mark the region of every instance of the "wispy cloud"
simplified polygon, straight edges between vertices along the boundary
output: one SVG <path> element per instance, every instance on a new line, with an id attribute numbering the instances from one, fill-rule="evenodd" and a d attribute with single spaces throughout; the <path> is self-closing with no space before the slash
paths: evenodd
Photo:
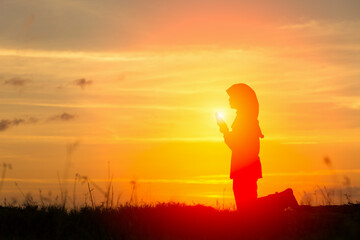
<path id="1" fill-rule="evenodd" d="M 74 119 L 77 117 L 73 114 L 72 114 L 64 112 L 64 113 L 53 116 L 48 119 L 48 121 L 69 121 Z"/>
<path id="2" fill-rule="evenodd" d="M 11 120 L 12 119 L 1 119 L 0 122 L 0 132 L 9 129 L 9 128 L 25 124 L 34 124 L 40 121 L 38 120 L 40 119 L 33 117 L 27 117 L 25 118 L 15 118 Z M 47 122 L 48 121 L 68 121 L 73 120 L 77 116 L 72 114 L 64 112 L 64 113 L 52 116 L 53 117 L 48 118 Z"/>
<path id="3" fill-rule="evenodd" d="M 331 171 L 327 170 L 309 171 L 286 172 L 276 172 L 264 173 L 263 176 L 268 177 L 283 177 L 296 176 L 300 177 L 313 176 L 326 176 L 346 174 L 350 174 L 354 173 L 356 174 L 360 173 L 360 169 L 332 169 Z M 195 176 L 191 178 L 194 179 L 201 179 L 213 181 L 217 181 L 219 180 L 224 181 L 228 179 L 229 179 L 229 175 L 225 174 L 219 174 L 215 175 L 209 175 Z"/>
<path id="4" fill-rule="evenodd" d="M 137 179 L 138 182 L 147 183 L 169 183 L 192 184 L 227 184 L 231 183 L 231 180 L 227 174 L 220 174 L 216 175 L 209 175 L 197 176 L 181 178 L 143 178 Z M 286 172 L 268 173 L 263 176 L 270 177 L 284 177 L 295 176 L 299 177 L 314 176 L 327 176 L 339 174 L 349 174 L 353 173 L 357 174 L 360 173 L 360 169 L 336 169 L 332 171 L 324 170 L 303 172 L 304 171 L 295 172 Z M 59 180 L 55 179 L 16 179 L 17 181 L 32 182 L 51 182 L 55 183 Z M 116 182 L 121 182 L 128 183 L 134 179 L 128 178 L 114 178 L 113 181 Z M 102 178 L 92 178 L 91 180 L 94 182 L 105 182 L 109 179 Z M 75 180 L 72 178 L 67 178 L 62 181 L 72 182 Z"/>
<path id="5" fill-rule="evenodd" d="M 24 124 L 33 124 L 37 122 L 38 120 L 36 118 L 30 117 L 28 118 L 16 118 L 12 120 L 6 119 L 4 119 L 0 120 L 0 131 L 4 131 L 11 127 L 18 126 Z"/>
<path id="6" fill-rule="evenodd" d="M 5 80 L 4 83 L 6 85 L 11 85 L 15 87 L 22 87 L 26 85 L 29 81 L 29 80 L 21 78 L 15 77 L 16 78 L 12 78 L 8 80 Z"/>
<path id="7" fill-rule="evenodd" d="M 284 142 L 281 144 L 294 145 L 307 145 L 318 144 L 318 142 L 314 141 L 292 141 L 288 142 Z"/>
<path id="8" fill-rule="evenodd" d="M 314 20 L 309 20 L 311 21 L 307 21 L 303 23 L 294 24 L 281 26 L 280 28 L 283 29 L 301 29 L 308 28 L 312 27 L 317 26 L 318 22 Z"/>
<path id="9" fill-rule="evenodd" d="M 62 108 L 89 108 L 89 109 L 93 108 L 116 109 L 142 109 L 159 110 L 180 111 L 178 110 L 190 111 L 213 112 L 213 108 L 208 108 L 204 109 L 196 107 L 179 106 L 173 107 L 174 106 L 158 105 L 151 104 L 135 105 L 122 105 L 110 103 L 106 103 L 102 104 L 103 103 L 85 104 L 74 104 L 52 103 L 46 103 L 28 102 L 30 101 L 22 102 L 12 102 L 8 101 L 10 102 L 0 102 L 0 105 L 12 105 L 35 106 L 45 107 Z"/>
<path id="10" fill-rule="evenodd" d="M 83 59 L 97 61 L 107 61 L 105 62 L 114 61 L 116 62 L 119 61 L 131 62 L 136 61 L 143 61 L 155 58 L 151 52 L 144 52 L 140 54 L 139 53 L 135 54 L 127 53 L 112 53 L 114 54 L 98 51 L 100 52 L 88 51 L 84 52 L 76 51 L 55 51 L 33 50 L 19 51 L 18 49 L 8 48 L 0 48 L 0 56 L 30 58 L 37 58 L 60 59 Z"/>
<path id="11" fill-rule="evenodd" d="M 88 86 L 92 85 L 93 83 L 93 81 L 85 79 L 86 78 L 82 78 L 80 79 L 74 80 L 74 85 L 76 85 L 82 88 L 83 89 L 84 89 Z"/>

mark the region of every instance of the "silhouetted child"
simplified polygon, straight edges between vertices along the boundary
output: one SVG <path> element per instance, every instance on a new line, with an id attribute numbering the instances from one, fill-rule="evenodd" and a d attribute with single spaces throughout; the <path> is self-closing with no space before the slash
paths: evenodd
<path id="1" fill-rule="evenodd" d="M 266 197 L 257 200 L 257 180 L 262 177 L 261 165 L 259 156 L 260 144 L 259 139 L 264 137 L 261 131 L 258 120 L 259 108 L 259 104 L 255 92 L 247 84 L 239 83 L 231 86 L 227 91 L 229 98 L 229 103 L 231 108 L 236 109 L 236 117 L 231 127 L 232 131 L 229 130 L 225 122 L 217 115 L 217 122 L 224 137 L 225 142 L 232 151 L 230 178 L 233 179 L 233 190 L 237 207 L 239 209 L 257 203 L 264 206 L 268 203 L 272 204 L 281 203 L 281 206 L 288 204 L 288 200 L 292 197 L 291 201 L 296 201 L 290 188 L 282 193 L 270 195 Z"/>
<path id="2" fill-rule="evenodd" d="M 238 208 L 242 205 L 253 201 L 257 199 L 257 180 L 262 177 L 261 165 L 259 156 L 259 151 L 260 143 L 259 139 L 264 137 L 259 126 L 258 118 L 259 106 L 257 98 L 255 93 L 248 85 L 240 83 L 232 86 L 227 90 L 229 97 L 229 101 L 230 107 L 237 110 L 236 117 L 231 127 L 232 131 L 229 130 L 225 122 L 218 117 L 217 120 L 221 132 L 223 133 L 225 142 L 232 151 L 230 178 L 233 179 L 233 188 L 236 204 Z"/>

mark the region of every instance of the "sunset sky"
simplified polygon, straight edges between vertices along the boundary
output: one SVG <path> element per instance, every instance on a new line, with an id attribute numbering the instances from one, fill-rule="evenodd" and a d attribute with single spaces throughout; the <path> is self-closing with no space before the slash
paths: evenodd
<path id="1" fill-rule="evenodd" d="M 65 187 L 72 189 L 75 173 L 86 176 L 105 189 L 105 179 L 113 176 L 116 196 L 128 202 L 132 191 L 130 181 L 135 180 L 137 197 L 145 202 L 176 201 L 214 205 L 216 201 L 230 205 L 234 203 L 229 175 L 231 152 L 224 143 L 215 120 L 214 112 L 221 111 L 230 126 L 236 113 L 228 106 L 227 88 L 236 83 L 247 83 L 257 94 L 260 106 L 259 122 L 265 138 L 261 140 L 260 154 L 264 178 L 259 181 L 258 194 L 262 196 L 292 187 L 298 200 L 304 199 L 306 194 L 321 189 L 339 189 L 352 195 L 352 200 L 360 199 L 360 0 L 323 0 L 225 1 L 159 1 L 39 0 L 2 0 L 0 5 L 0 171 L 6 174 L 0 194 L 0 202 L 5 197 L 22 201 L 22 193 L 31 192 L 36 200 L 40 189 L 45 193 L 52 192 L 53 197 L 59 193 L 58 174 Z M 82 202 L 87 191 L 84 185 L 79 184 L 78 197 Z M 100 203 L 102 193 L 93 191 Z"/>

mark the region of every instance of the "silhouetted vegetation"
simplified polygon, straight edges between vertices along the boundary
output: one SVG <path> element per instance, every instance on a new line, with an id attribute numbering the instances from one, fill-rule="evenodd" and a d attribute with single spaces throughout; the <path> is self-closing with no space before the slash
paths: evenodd
<path id="1" fill-rule="evenodd" d="M 40 207 L 36 205 L 28 205 L 21 207 L 0 207 L 0 239 L 7 239 L 360 239 L 360 204 L 336 206 L 320 206 L 316 207 L 302 206 L 297 210 L 257 212 L 256 211 L 240 212 L 225 210 L 217 210 L 211 207 L 206 207 L 201 205 L 191 206 L 173 203 L 163 204 L 138 206 L 126 205 L 117 208 L 95 207 L 84 207 L 78 210 L 67 210 L 59 206 Z"/>

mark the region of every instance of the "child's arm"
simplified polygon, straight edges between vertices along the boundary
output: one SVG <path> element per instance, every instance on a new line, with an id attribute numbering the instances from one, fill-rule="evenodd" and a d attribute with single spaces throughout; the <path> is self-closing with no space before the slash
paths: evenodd
<path id="1" fill-rule="evenodd" d="M 224 140 L 227 146 L 232 150 L 236 148 L 236 140 L 233 132 L 228 131 L 224 133 L 223 132 L 224 138 Z"/>
<path id="2" fill-rule="evenodd" d="M 224 121 L 220 119 L 217 122 L 218 125 L 220 129 L 220 132 L 223 133 L 225 143 L 226 143 L 231 150 L 233 150 L 233 149 L 236 144 L 236 140 L 234 138 L 234 133 L 229 131 L 228 127 Z"/>
<path id="3" fill-rule="evenodd" d="M 228 133 L 229 131 L 227 124 L 221 119 L 219 119 L 218 118 L 217 123 L 220 129 L 220 132 L 224 134 Z"/>
<path id="4" fill-rule="evenodd" d="M 229 129 L 226 123 L 220 116 L 217 112 L 216 115 L 216 117 L 217 123 L 220 129 L 220 132 L 223 133 L 225 143 L 226 143 L 231 150 L 233 150 L 234 146 L 236 142 L 234 139 L 234 133 L 229 131 Z"/>

